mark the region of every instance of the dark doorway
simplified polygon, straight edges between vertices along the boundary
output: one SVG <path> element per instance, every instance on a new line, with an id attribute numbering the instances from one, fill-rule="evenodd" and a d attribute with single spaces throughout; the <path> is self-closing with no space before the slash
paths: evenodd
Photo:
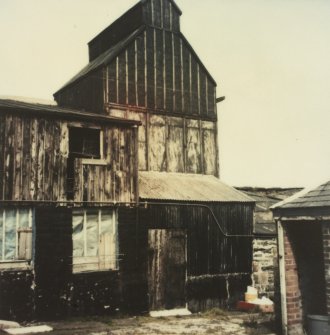
<path id="1" fill-rule="evenodd" d="M 317 222 L 307 223 L 299 222 L 297 223 L 291 223 L 287 225 L 287 231 L 293 250 L 294 256 L 296 261 L 299 281 L 299 286 L 301 293 L 302 306 L 304 319 L 309 314 L 326 315 L 326 300 L 324 260 L 323 255 L 322 230 L 321 223 Z"/>
<path id="2" fill-rule="evenodd" d="M 164 229 L 155 229 L 149 230 L 148 237 L 149 248 L 148 265 L 149 310 L 159 310 L 179 308 L 185 307 L 186 303 L 185 294 L 186 270 L 186 231 L 181 229 L 166 230 Z"/>

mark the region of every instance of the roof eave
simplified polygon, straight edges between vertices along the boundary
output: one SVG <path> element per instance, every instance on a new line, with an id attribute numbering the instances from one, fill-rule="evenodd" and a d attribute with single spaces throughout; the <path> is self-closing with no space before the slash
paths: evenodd
<path id="1" fill-rule="evenodd" d="M 57 91 L 53 94 L 54 99 L 56 100 L 56 96 L 73 85 L 82 80 L 88 76 L 92 73 L 107 65 L 112 61 L 114 57 L 118 56 L 118 55 L 134 38 L 146 29 L 146 25 L 142 25 L 141 27 L 137 29 L 135 33 L 133 33 L 131 37 L 124 43 L 120 49 L 112 55 L 112 57 L 103 62 L 102 62 L 90 71 L 73 81 L 70 81 L 73 79 L 71 79 Z M 108 50 L 102 54 L 94 60 L 91 62 L 96 62 L 99 57 L 104 57 L 104 54 L 108 52 Z M 88 66 L 89 62 L 88 64 L 85 66 Z"/>
<path id="2" fill-rule="evenodd" d="M 0 106 L 0 111 L 4 111 L 4 113 L 26 113 L 27 111 L 31 114 L 36 115 L 46 115 L 50 117 L 55 117 L 59 119 L 64 119 L 92 121 L 92 122 L 99 121 L 110 123 L 119 124 L 130 126 L 137 126 L 142 125 L 140 121 L 119 118 L 107 116 L 89 112 L 84 112 L 69 110 L 62 109 L 62 111 L 57 111 L 52 109 L 47 106 L 43 107 L 42 105 L 39 105 L 38 108 L 33 108 L 33 106 L 26 107 L 22 106 Z"/>

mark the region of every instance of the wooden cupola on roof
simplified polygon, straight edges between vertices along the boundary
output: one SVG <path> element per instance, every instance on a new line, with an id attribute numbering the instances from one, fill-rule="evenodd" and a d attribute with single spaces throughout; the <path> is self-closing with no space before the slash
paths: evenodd
<path id="1" fill-rule="evenodd" d="M 124 39 L 141 26 L 149 26 L 169 31 L 178 32 L 180 31 L 180 17 L 182 13 L 173 0 L 142 0 L 135 5 L 109 26 L 100 33 L 88 43 L 89 49 L 89 60 L 90 62 L 115 45 L 120 41 Z"/>

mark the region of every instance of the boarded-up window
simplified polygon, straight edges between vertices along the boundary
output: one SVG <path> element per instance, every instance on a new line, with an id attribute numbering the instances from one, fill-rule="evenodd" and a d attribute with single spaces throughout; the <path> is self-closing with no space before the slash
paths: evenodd
<path id="1" fill-rule="evenodd" d="M 2 209 L 0 212 L 0 262 L 7 262 L 21 260 L 31 260 L 32 256 L 32 227 L 33 213 L 32 209 Z"/>
<path id="2" fill-rule="evenodd" d="M 118 247 L 117 224 L 117 214 L 115 210 L 109 209 L 78 209 L 73 211 L 72 225 L 73 227 L 73 273 L 88 271 L 115 270 L 118 268 Z"/>

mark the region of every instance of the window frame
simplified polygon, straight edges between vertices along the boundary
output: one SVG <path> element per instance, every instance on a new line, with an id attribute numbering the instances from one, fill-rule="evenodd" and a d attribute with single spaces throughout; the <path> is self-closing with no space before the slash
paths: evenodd
<path id="1" fill-rule="evenodd" d="M 99 149 L 100 157 L 98 158 L 82 158 L 84 157 L 79 158 L 83 161 L 83 164 L 93 164 L 97 165 L 98 164 L 102 165 L 105 161 L 104 156 L 104 133 L 103 129 L 99 126 L 85 125 L 72 123 L 68 125 L 69 132 L 68 139 L 68 149 L 70 146 L 70 129 L 72 129 L 77 128 L 75 129 L 98 130 L 99 132 Z M 68 155 L 72 154 L 69 149 Z"/>
<path id="2" fill-rule="evenodd" d="M 23 208 L 14 208 L 6 207 L 0 209 L 0 215 L 2 215 L 2 231 L 0 231 L 2 235 L 1 243 L 0 266 L 0 270 L 26 270 L 31 269 L 32 265 L 33 255 L 33 248 L 34 240 L 33 242 L 34 218 L 34 209 L 30 207 L 23 209 L 28 209 L 28 226 L 24 228 L 19 228 L 20 212 Z M 15 228 L 15 258 L 11 259 L 5 259 L 6 241 L 6 211 L 8 214 L 8 211 L 15 211 L 15 219 L 16 223 Z M 20 251 L 20 235 L 23 231 L 30 234 L 29 239 L 30 248 L 28 257 L 22 258 L 19 257 Z"/>
<path id="3" fill-rule="evenodd" d="M 82 211 L 83 215 L 83 226 L 82 230 L 83 236 L 83 248 L 84 256 L 73 256 L 74 246 L 72 252 L 72 273 L 75 274 L 90 272 L 119 271 L 119 265 L 118 258 L 119 252 L 118 229 L 118 212 L 116 209 L 108 208 L 79 208 L 72 210 L 72 228 L 73 226 L 73 222 L 74 212 Z M 114 253 L 106 255 L 100 255 L 101 243 L 101 235 L 102 211 L 107 212 L 111 212 L 111 223 L 112 233 L 108 235 L 113 239 L 111 240 Z M 88 248 L 87 231 L 87 219 L 88 211 L 97 211 L 97 256 L 88 256 L 87 253 Z M 72 242 L 75 236 L 72 233 Z M 105 260 L 107 256 L 109 260 Z"/>

